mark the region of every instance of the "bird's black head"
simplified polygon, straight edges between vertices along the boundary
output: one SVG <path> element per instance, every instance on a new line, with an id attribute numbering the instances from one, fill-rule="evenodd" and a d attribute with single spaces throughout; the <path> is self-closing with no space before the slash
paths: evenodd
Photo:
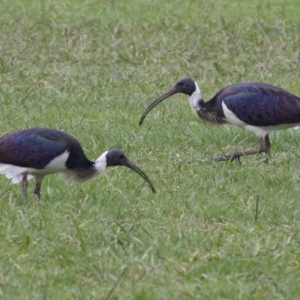
<path id="1" fill-rule="evenodd" d="M 177 93 L 182 93 L 187 95 L 190 96 L 196 91 L 196 86 L 194 80 L 189 77 L 184 77 L 177 82 L 174 87 Z"/>
<path id="2" fill-rule="evenodd" d="M 195 82 L 192 79 L 188 77 L 183 77 L 185 78 L 180 79 L 175 85 L 165 92 L 159 97 L 150 104 L 143 114 L 139 122 L 139 125 L 141 125 L 147 114 L 157 105 L 164 100 L 173 95 L 177 93 L 182 93 L 187 95 L 190 96 L 197 90 Z"/>
<path id="3" fill-rule="evenodd" d="M 106 167 L 109 167 L 122 165 L 126 164 L 126 163 L 128 160 L 126 156 L 121 150 L 117 149 L 111 149 L 106 155 Z"/>
<path id="4" fill-rule="evenodd" d="M 149 185 L 153 192 L 154 193 L 156 192 L 154 187 L 152 183 L 148 177 L 139 167 L 129 160 L 126 156 L 121 150 L 117 149 L 113 149 L 109 151 L 108 151 L 106 155 L 106 167 L 121 166 L 125 166 L 131 169 L 140 175 Z"/>

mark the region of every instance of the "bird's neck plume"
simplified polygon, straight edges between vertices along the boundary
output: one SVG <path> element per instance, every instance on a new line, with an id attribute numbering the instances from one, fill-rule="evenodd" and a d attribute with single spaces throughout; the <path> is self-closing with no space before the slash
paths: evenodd
<path id="1" fill-rule="evenodd" d="M 196 82 L 195 83 L 196 89 L 190 97 L 190 103 L 192 110 L 195 115 L 199 117 L 205 122 L 211 123 L 214 124 L 223 124 L 227 122 L 218 114 L 218 113 L 215 109 L 215 102 L 213 101 L 204 102 L 202 98 L 200 89 Z"/>
<path id="2" fill-rule="evenodd" d="M 89 165 L 87 165 L 70 169 L 70 173 L 68 170 L 66 172 L 72 180 L 79 181 L 85 181 L 98 176 L 105 171 L 107 165 L 106 158 L 107 151 L 106 151 L 94 162 L 89 161 Z"/>

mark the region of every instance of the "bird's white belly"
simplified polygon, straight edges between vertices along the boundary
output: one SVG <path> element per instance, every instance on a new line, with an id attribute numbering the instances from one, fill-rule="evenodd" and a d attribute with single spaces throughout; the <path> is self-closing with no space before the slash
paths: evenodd
<path id="1" fill-rule="evenodd" d="M 24 167 L 17 166 L 9 164 L 6 164 L 0 163 L 0 174 L 5 174 L 6 178 L 11 179 L 12 183 L 17 183 L 22 181 L 23 175 L 24 173 L 28 173 L 27 180 L 29 180 L 34 177 L 38 180 L 42 180 L 45 175 L 64 171 L 67 169 L 65 164 L 69 156 L 69 153 L 70 152 L 66 151 L 51 161 L 43 169 L 39 169 Z"/>
<path id="2" fill-rule="evenodd" d="M 283 124 L 275 126 L 257 126 L 247 125 L 243 126 L 245 129 L 250 131 L 254 133 L 258 138 L 263 137 L 264 137 L 274 131 L 281 130 L 285 129 L 292 128 L 299 125 L 298 123 L 296 124 Z"/>
<path id="3" fill-rule="evenodd" d="M 291 124 L 284 124 L 273 126 L 256 126 L 250 125 L 242 121 L 230 110 L 228 108 L 224 102 L 222 104 L 223 111 L 226 118 L 226 121 L 231 124 L 241 127 L 253 133 L 259 138 L 264 137 L 269 134 L 273 131 L 291 128 L 299 125 L 299 123 Z"/>

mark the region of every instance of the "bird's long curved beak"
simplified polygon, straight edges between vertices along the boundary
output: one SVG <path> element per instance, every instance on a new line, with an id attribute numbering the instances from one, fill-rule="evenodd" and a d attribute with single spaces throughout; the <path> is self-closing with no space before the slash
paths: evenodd
<path id="1" fill-rule="evenodd" d="M 127 159 L 125 163 L 123 163 L 123 165 L 129 168 L 137 173 L 142 177 L 144 178 L 144 179 L 149 185 L 153 193 L 156 193 L 156 191 L 152 183 L 146 174 L 136 165 L 128 159 Z"/>
<path id="2" fill-rule="evenodd" d="M 139 123 L 139 125 L 143 125 L 142 124 L 147 114 L 157 105 L 164 100 L 173 95 L 179 92 L 177 90 L 175 87 L 173 87 L 171 88 L 165 92 L 159 97 L 150 104 L 145 111 L 141 117 Z"/>

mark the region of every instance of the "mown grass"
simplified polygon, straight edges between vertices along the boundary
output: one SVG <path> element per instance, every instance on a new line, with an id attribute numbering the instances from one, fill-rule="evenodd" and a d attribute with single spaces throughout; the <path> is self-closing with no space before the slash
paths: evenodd
<path id="1" fill-rule="evenodd" d="M 1 192 L 0 237 L 0 299 L 297 299 L 299 294 L 300 261 L 299 164 L 299 131 L 289 130 L 271 134 L 272 158 L 269 164 L 264 164 L 262 155 L 244 158 L 241 166 L 234 163 L 214 163 L 212 158 L 234 150 L 252 148 L 258 144 L 254 135 L 233 127 L 211 127 L 200 123 L 191 113 L 185 96 L 176 96 L 157 107 L 147 117 L 142 127 L 138 125 L 139 117 L 151 101 L 182 76 L 188 75 L 196 79 L 206 101 L 224 86 L 241 81 L 261 81 L 277 85 L 299 95 L 299 5 L 297 1 L 246 1 L 136 1 L 12 1 L 2 0 L 0 14 L 1 39 L 0 46 L 1 134 L 24 128 L 42 126 L 61 129 L 74 135 L 80 140 L 89 158 L 97 158 L 104 150 L 119 147 L 150 176 L 158 192 L 154 195 L 140 177 L 124 168 L 111 169 L 100 179 L 73 186 L 63 181 L 60 175 L 46 177 L 42 189 L 42 201 L 38 204 L 32 196 L 34 182 L 30 182 L 29 199 L 23 202 L 20 186 L 13 186 L 3 175 L 0 179 Z"/>

